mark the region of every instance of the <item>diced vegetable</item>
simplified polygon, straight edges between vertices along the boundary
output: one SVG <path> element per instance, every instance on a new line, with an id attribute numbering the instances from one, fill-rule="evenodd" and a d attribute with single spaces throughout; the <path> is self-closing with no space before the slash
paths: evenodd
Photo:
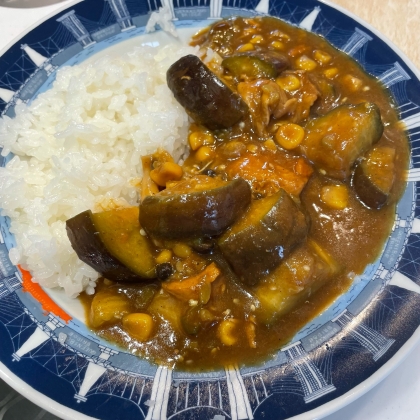
<path id="1" fill-rule="evenodd" d="M 312 241 L 304 245 L 295 250 L 280 266 L 266 277 L 256 288 L 255 294 L 260 303 L 259 309 L 257 311 L 257 318 L 261 321 L 270 324 L 276 319 L 284 315 L 290 311 L 303 300 L 306 299 L 330 279 L 338 272 L 338 267 L 330 255 L 317 244 Z"/>
<path id="2" fill-rule="evenodd" d="M 238 79 L 249 78 L 253 79 L 262 78 L 272 78 L 276 77 L 277 73 L 276 68 L 268 62 L 258 57 L 253 55 L 249 55 L 241 54 L 228 57 L 223 60 L 222 65 L 225 68 Z"/>
<path id="3" fill-rule="evenodd" d="M 130 313 L 132 314 L 125 315 L 122 319 L 122 325 L 124 330 L 132 337 L 141 342 L 146 342 L 151 336 L 153 331 L 154 323 L 153 318 L 149 314 L 143 313 Z"/>
<path id="4" fill-rule="evenodd" d="M 211 263 L 201 272 L 194 276 L 180 280 L 170 280 L 163 283 L 162 288 L 167 292 L 183 301 L 191 301 L 189 300 L 201 301 L 203 296 L 202 289 L 206 287 L 205 285 L 214 282 L 221 272 L 215 263 Z M 208 294 L 208 289 L 203 292 Z"/>
<path id="5" fill-rule="evenodd" d="M 156 318 L 160 318 L 163 322 L 167 322 L 174 331 L 178 333 L 183 333 L 183 328 L 181 323 L 181 319 L 185 304 L 179 300 L 164 291 L 163 293 L 157 293 L 148 307 L 148 312 Z"/>
<path id="6" fill-rule="evenodd" d="M 280 264 L 283 259 L 306 237 L 307 228 L 305 217 L 293 201 L 283 189 L 273 195 L 253 202 L 247 212 L 225 234 L 221 236 L 218 242 L 221 251 L 235 272 L 244 283 L 251 285 L 257 284 L 263 277 Z"/>
<path id="7" fill-rule="evenodd" d="M 217 333 L 220 340 L 225 346 L 233 346 L 238 341 L 240 332 L 238 327 L 240 323 L 238 319 L 229 318 L 222 321 L 218 326 Z"/>
<path id="8" fill-rule="evenodd" d="M 375 147 L 361 161 L 357 166 L 352 177 L 352 185 L 360 201 L 368 207 L 376 209 L 379 209 L 389 201 L 392 188 L 395 176 L 395 149 L 385 146 Z"/>
<path id="9" fill-rule="evenodd" d="M 108 323 L 114 323 L 121 319 L 122 317 L 130 312 L 130 302 L 127 296 L 121 293 L 115 294 L 105 290 L 96 293 L 92 301 L 89 320 L 92 327 L 97 328 Z"/>
<path id="10" fill-rule="evenodd" d="M 321 192 L 321 200 L 331 208 L 338 210 L 342 210 L 347 207 L 349 198 L 349 192 L 347 186 L 343 184 L 339 185 L 329 185 L 322 187 Z"/>
<path id="11" fill-rule="evenodd" d="M 299 146 L 303 140 L 305 135 L 305 131 L 300 125 L 291 123 L 285 123 L 280 125 L 276 132 L 275 136 L 276 140 L 280 146 L 287 150 L 292 150 Z"/>
<path id="12" fill-rule="evenodd" d="M 234 92 L 203 64 L 199 58 L 192 55 L 183 57 L 171 66 L 167 72 L 167 82 L 177 101 L 185 108 L 188 113 L 198 124 L 202 124 L 212 130 L 227 128 L 232 126 L 246 116 L 249 109 L 239 95 Z"/>
<path id="13" fill-rule="evenodd" d="M 176 239 L 180 238 L 199 237 L 217 235 L 221 233 L 241 215 L 249 205 L 251 198 L 251 192 L 248 183 L 240 178 L 230 181 L 223 181 L 217 178 L 200 175 L 180 182 L 156 195 L 147 197 L 143 200 L 140 206 L 140 223 L 147 233 L 153 236 Z"/>
<path id="14" fill-rule="evenodd" d="M 140 234 L 139 215 L 138 207 L 125 208 L 98 213 L 93 213 L 89 210 L 82 213 L 66 221 L 67 234 L 73 248 L 80 259 L 106 277 L 114 281 L 143 281 L 156 277 L 154 257 L 150 240 Z"/>
<path id="15" fill-rule="evenodd" d="M 306 127 L 306 135 L 301 145 L 302 151 L 309 160 L 313 162 L 318 169 L 325 172 L 328 176 L 343 180 L 349 177 L 351 169 L 356 159 L 363 155 L 382 136 L 383 128 L 379 109 L 375 104 L 366 102 L 358 105 L 341 105 L 323 116 L 310 121 Z"/>
<path id="16" fill-rule="evenodd" d="M 154 169 L 150 173 L 150 177 L 158 186 L 165 187 L 168 181 L 177 181 L 181 179 L 183 174 L 183 170 L 181 166 L 173 162 L 164 162 L 163 164 Z"/>

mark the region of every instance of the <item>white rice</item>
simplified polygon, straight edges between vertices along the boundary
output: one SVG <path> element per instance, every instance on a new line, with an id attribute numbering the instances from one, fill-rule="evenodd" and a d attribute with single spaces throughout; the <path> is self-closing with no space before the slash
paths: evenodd
<path id="1" fill-rule="evenodd" d="M 139 47 L 120 58 L 104 58 L 92 64 L 64 68 L 58 72 L 53 88 L 42 94 L 29 106 L 21 104 L 16 107 L 16 116 L 13 120 L 5 116 L 0 122 L 0 142 L 3 157 L 12 151 L 15 155 L 5 168 L 0 168 L 0 203 L 3 215 L 11 217 L 11 231 L 15 236 L 18 246 L 10 251 L 10 259 L 32 273 L 34 281 L 46 287 L 63 286 L 68 296 L 76 296 L 83 290 L 92 294 L 98 274 L 78 259 L 69 242 L 65 228 L 66 220 L 87 209 L 97 211 L 117 205 L 136 205 L 138 201 L 138 183 L 141 178 L 141 156 L 152 153 L 162 146 L 177 159 L 183 154 L 187 137 L 188 121 L 186 113 L 175 100 L 166 84 L 166 69 L 182 55 L 198 53 L 197 49 L 188 46 L 180 47 L 180 43 L 161 47 Z"/>

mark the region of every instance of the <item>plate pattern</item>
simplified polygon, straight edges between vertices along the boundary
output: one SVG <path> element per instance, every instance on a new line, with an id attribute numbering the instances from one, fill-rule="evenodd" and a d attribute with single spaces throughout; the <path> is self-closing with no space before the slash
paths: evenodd
<path id="1" fill-rule="evenodd" d="M 59 66 L 76 64 L 111 45 L 144 33 L 150 15 L 163 5 L 169 6 L 175 26 L 182 27 L 206 25 L 209 21 L 234 14 L 249 15 L 270 14 L 325 37 L 333 44 L 353 57 L 369 72 L 380 79 L 390 90 L 400 111 L 412 145 L 412 153 L 407 189 L 397 209 L 393 231 L 382 254 L 326 312 L 315 319 L 297 334 L 290 345 L 282 349 L 262 366 L 240 368 L 232 366 L 222 371 L 195 374 L 170 370 L 141 360 L 99 339 L 76 320 L 65 321 L 53 313 L 46 312 L 32 295 L 22 288 L 22 273 L 10 262 L 8 251 L 14 244 L 7 217 L 0 217 L 0 369 L 2 364 L 35 389 L 64 406 L 96 418 L 116 420 L 132 418 L 157 419 L 284 419 L 309 411 L 342 395 L 372 375 L 398 351 L 420 325 L 420 214 L 416 182 L 420 181 L 420 156 L 417 151 L 420 138 L 420 82 L 409 66 L 386 44 L 361 24 L 323 3 L 313 0 L 176 0 L 88 0 L 72 7 L 38 26 L 5 53 L 0 62 L 0 113 L 13 118 L 16 104 L 31 101 L 36 95 L 50 87 Z M 11 155 L 0 158 L 1 167 L 11 159 Z"/>

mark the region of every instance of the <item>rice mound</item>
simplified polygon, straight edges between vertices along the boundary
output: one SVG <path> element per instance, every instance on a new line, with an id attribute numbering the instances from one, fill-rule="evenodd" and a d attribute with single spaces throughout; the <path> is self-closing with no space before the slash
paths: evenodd
<path id="1" fill-rule="evenodd" d="M 10 250 L 9 255 L 12 262 L 31 272 L 34 281 L 46 287 L 63 287 L 67 295 L 75 297 L 84 290 L 89 294 L 93 293 L 98 273 L 78 259 L 68 240 L 65 227 L 66 220 L 87 209 L 94 211 L 138 203 L 139 183 L 142 175 L 141 156 L 155 152 L 158 147 L 163 147 L 178 160 L 185 151 L 188 128 L 188 117 L 184 110 L 176 101 L 166 84 L 166 71 L 171 64 L 184 55 L 199 53 L 195 48 L 178 44 L 161 47 L 141 46 L 119 58 L 103 58 L 94 63 L 64 68 L 58 71 L 52 88 L 39 96 L 28 106 L 23 104 L 16 105 L 16 117 L 12 119 L 6 116 L 0 119 L 0 143 L 3 147 L 2 155 L 6 156 L 11 152 L 15 155 L 5 167 L 0 168 L 0 203 L 3 215 L 11 217 L 10 231 L 15 235 L 17 247 Z"/>

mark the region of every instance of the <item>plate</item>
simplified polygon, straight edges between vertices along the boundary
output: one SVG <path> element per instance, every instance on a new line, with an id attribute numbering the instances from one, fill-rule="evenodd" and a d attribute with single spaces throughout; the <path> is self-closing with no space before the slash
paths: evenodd
<path id="1" fill-rule="evenodd" d="M 11 264 L 7 251 L 14 245 L 7 218 L 0 218 L 0 261 L 0 370 L 2 377 L 32 400 L 64 418 L 145 419 L 183 418 L 284 419 L 296 416 L 310 418 L 323 416 L 355 398 L 386 375 L 417 341 L 420 318 L 420 281 L 417 269 L 419 261 L 418 236 L 420 232 L 416 191 L 420 164 L 414 144 L 420 137 L 420 84 L 415 68 L 373 29 L 325 3 L 313 0 L 263 1 L 175 0 L 171 7 L 175 25 L 183 31 L 192 32 L 218 18 L 234 14 L 249 15 L 268 13 L 324 36 L 333 44 L 354 57 L 367 71 L 376 76 L 390 89 L 399 108 L 413 146 L 407 189 L 397 208 L 394 228 L 381 257 L 360 276 L 347 293 L 336 300 L 332 306 L 298 333 L 289 345 L 263 366 L 198 374 L 179 372 L 151 365 L 128 354 L 93 335 L 78 318 L 77 311 L 58 294 L 53 294 L 51 304 L 42 307 L 34 297 L 40 290 L 25 291 L 27 276 Z M 63 11 L 36 27 L 5 52 L 0 63 L 0 113 L 13 117 L 16 102 L 28 101 L 50 86 L 58 67 L 83 61 L 116 45 L 120 47 L 144 35 L 144 27 L 153 11 L 161 5 L 159 1 L 87 0 Z M 54 303 L 58 301 L 65 312 L 58 310 Z M 9 156 L 0 160 L 2 166 L 9 160 Z"/>

